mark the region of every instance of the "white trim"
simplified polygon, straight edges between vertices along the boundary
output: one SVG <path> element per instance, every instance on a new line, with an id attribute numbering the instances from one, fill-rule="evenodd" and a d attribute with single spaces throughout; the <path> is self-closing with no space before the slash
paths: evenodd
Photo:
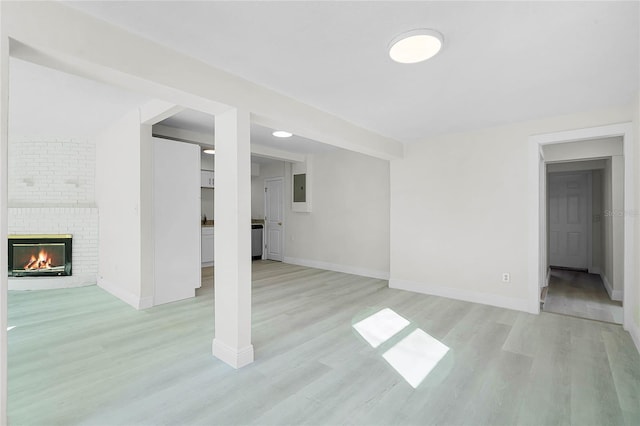
<path id="1" fill-rule="evenodd" d="M 551 275 L 551 268 L 547 267 L 547 271 L 544 284 L 543 287 L 548 287 L 550 283 Z"/>
<path id="2" fill-rule="evenodd" d="M 529 248 L 528 252 L 529 276 L 527 286 L 527 299 L 529 302 L 529 311 L 535 314 L 539 314 L 540 310 L 539 301 L 539 295 L 540 287 L 543 287 L 542 277 L 540 275 L 542 263 L 546 266 L 546 250 L 542 251 L 545 244 L 541 244 L 540 240 L 543 233 L 546 233 L 545 223 L 542 219 L 541 214 L 542 199 L 540 191 L 541 185 L 540 179 L 543 179 L 546 174 L 544 168 L 544 163 L 541 157 L 539 144 L 532 141 L 530 136 L 529 153 L 529 175 L 528 179 L 529 217 Z"/>
<path id="3" fill-rule="evenodd" d="M 623 291 L 619 290 L 614 290 L 607 277 L 602 273 L 598 275 L 600 275 L 604 284 L 606 290 L 611 300 L 618 301 L 622 301 L 623 295 Z"/>
<path id="4" fill-rule="evenodd" d="M 222 361 L 236 369 L 241 368 L 253 362 L 254 360 L 254 355 L 253 344 L 241 349 L 235 349 L 217 339 L 214 339 L 212 345 L 212 354 Z"/>
<path id="5" fill-rule="evenodd" d="M 138 303 L 138 310 L 142 310 L 150 308 L 154 306 L 154 299 L 152 296 L 148 296 L 150 297 L 139 298 Z"/>
<path id="6" fill-rule="evenodd" d="M 445 286 L 441 286 L 412 281 L 394 279 L 389 281 L 389 287 L 395 289 L 410 291 L 418 293 L 437 296 L 452 299 L 487 305 L 514 310 L 532 313 L 538 313 L 530 310 L 530 305 L 526 299 L 520 299 L 493 294 L 485 293 Z M 540 300 L 538 296 L 537 304 L 539 309 Z"/>
<path id="7" fill-rule="evenodd" d="M 542 234 L 544 227 L 541 223 L 543 212 L 540 211 L 541 181 L 541 164 L 540 150 L 543 145 L 589 140 L 609 137 L 622 136 L 624 149 L 624 209 L 626 213 L 624 219 L 624 284 L 623 299 L 627 302 L 623 304 L 624 313 L 623 328 L 628 330 L 633 322 L 632 314 L 633 308 L 637 302 L 631 298 L 636 285 L 634 278 L 634 261 L 635 251 L 633 238 L 634 232 L 634 215 L 630 213 L 634 208 L 634 188 L 633 127 L 632 123 L 622 123 L 604 126 L 530 136 L 529 141 L 529 182 L 528 186 L 529 200 L 529 257 L 528 302 L 531 307 L 538 304 L 538 290 L 542 280 L 541 266 L 545 258 L 542 248 L 547 241 Z M 539 306 L 532 312 L 539 313 Z"/>
<path id="8" fill-rule="evenodd" d="M 623 285 L 623 306 L 624 312 L 623 327 L 628 330 L 634 322 L 633 317 L 633 311 L 639 309 L 637 296 L 634 300 L 633 296 L 638 294 L 639 289 L 639 285 L 635 276 L 634 266 L 637 260 L 636 257 L 634 235 L 635 237 L 635 217 L 638 213 L 634 211 L 635 207 L 635 191 L 639 189 L 635 187 L 634 173 L 636 173 L 634 162 L 634 144 L 633 137 L 634 131 L 632 123 L 625 124 L 625 132 L 623 140 L 624 164 L 624 194 L 623 211 L 625 212 L 623 228 L 624 248 L 624 270 L 622 279 Z"/>
<path id="9" fill-rule="evenodd" d="M 260 157 L 273 159 L 291 162 L 304 162 L 306 157 L 304 154 L 295 153 L 287 151 L 269 147 L 255 143 L 251 143 L 251 154 Z"/>
<path id="10" fill-rule="evenodd" d="M 140 107 L 140 124 L 154 125 L 186 109 L 185 107 L 161 100 L 153 99 Z"/>
<path id="11" fill-rule="evenodd" d="M 628 331 L 633 341 L 638 352 L 640 353 L 640 327 L 636 324 L 634 322 L 630 322 L 629 326 Z"/>
<path id="12" fill-rule="evenodd" d="M 117 287 L 108 281 L 103 279 L 98 278 L 98 286 L 112 295 L 138 310 L 146 309 L 153 306 L 153 297 L 149 297 L 141 298 L 133 294 L 123 290 Z"/>
<path id="13" fill-rule="evenodd" d="M 214 266 L 214 261 L 210 261 L 212 262 L 202 262 L 201 264 L 201 268 L 210 267 Z"/>
<path id="14" fill-rule="evenodd" d="M 383 280 L 388 280 L 390 275 L 388 271 L 370 270 L 372 269 L 336 264 L 313 260 L 288 257 L 284 256 L 284 263 L 332 271 L 356 275 Z"/>
<path id="15" fill-rule="evenodd" d="M 593 201 L 593 171 L 589 170 L 587 173 L 588 190 L 587 211 L 587 255 L 587 270 L 593 269 Z"/>
<path id="16" fill-rule="evenodd" d="M 92 285 L 96 285 L 96 275 L 77 275 L 75 274 L 71 276 L 36 277 L 22 277 L 18 278 L 8 277 L 8 289 L 12 291 L 39 290 L 57 289 L 83 287 Z"/>

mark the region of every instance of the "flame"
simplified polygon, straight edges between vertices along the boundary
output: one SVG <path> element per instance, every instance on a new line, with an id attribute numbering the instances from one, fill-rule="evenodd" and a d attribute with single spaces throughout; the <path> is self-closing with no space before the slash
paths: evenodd
<path id="1" fill-rule="evenodd" d="M 29 261 L 24 268 L 26 270 L 49 269 L 51 269 L 52 258 L 49 255 L 43 248 L 39 253 L 37 259 L 35 255 L 32 255 Z"/>

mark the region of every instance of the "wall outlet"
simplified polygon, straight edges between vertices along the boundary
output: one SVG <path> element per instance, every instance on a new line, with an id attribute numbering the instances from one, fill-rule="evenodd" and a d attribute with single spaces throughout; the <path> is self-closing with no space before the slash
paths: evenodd
<path id="1" fill-rule="evenodd" d="M 502 282 L 506 283 L 510 282 L 510 274 L 508 273 L 503 273 L 502 276 Z"/>

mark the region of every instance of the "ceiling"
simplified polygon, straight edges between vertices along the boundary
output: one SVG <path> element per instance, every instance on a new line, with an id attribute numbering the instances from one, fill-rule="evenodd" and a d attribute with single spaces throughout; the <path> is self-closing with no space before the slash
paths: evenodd
<path id="1" fill-rule="evenodd" d="M 243 1 L 208 2 L 162 1 L 110 2 L 66 2 L 74 7 L 215 66 L 319 108 L 375 132 L 406 142 L 420 141 L 437 134 L 465 131 L 538 118 L 629 104 L 638 89 L 639 39 L 639 2 L 482 2 L 354 1 L 247 2 Z M 430 61 L 412 65 L 395 64 L 387 56 L 387 44 L 398 34 L 416 28 L 434 28 L 444 35 L 444 49 Z"/>
<path id="2" fill-rule="evenodd" d="M 10 95 L 9 134 L 12 140 L 64 140 L 89 141 L 116 120 L 150 100 L 150 98 L 111 86 L 25 61 L 15 58 L 10 58 Z M 295 135 L 284 140 L 271 136 L 272 129 L 251 124 L 251 139 L 253 143 L 290 152 L 309 154 L 331 151 L 337 148 Z M 212 115 L 187 109 L 165 120 L 161 124 L 182 129 L 211 134 L 214 129 L 214 119 Z"/>
<path id="3" fill-rule="evenodd" d="M 9 135 L 12 140 L 61 139 L 87 140 L 106 128 L 111 123 L 149 100 L 147 97 L 55 70 L 14 58 L 10 58 L 9 71 Z"/>
<path id="4" fill-rule="evenodd" d="M 336 150 L 338 148 L 309 139 L 295 135 L 289 138 L 277 138 L 272 135 L 273 129 L 271 129 L 252 123 L 250 133 L 251 143 L 295 153 L 306 154 L 314 154 Z M 214 130 L 214 118 L 212 115 L 197 111 L 186 109 L 158 123 L 166 126 L 208 134 L 213 134 Z"/>

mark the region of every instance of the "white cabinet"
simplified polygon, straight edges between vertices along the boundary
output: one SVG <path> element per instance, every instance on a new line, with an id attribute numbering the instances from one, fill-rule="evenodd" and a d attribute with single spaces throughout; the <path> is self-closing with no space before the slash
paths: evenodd
<path id="1" fill-rule="evenodd" d="M 201 190 L 198 186 L 198 170 L 200 159 L 200 148 L 196 145 L 163 139 L 153 138 L 152 150 L 153 154 L 153 210 L 154 214 L 153 227 L 154 237 L 153 243 L 154 271 L 154 293 L 153 304 L 157 305 L 194 297 L 196 288 L 201 287 L 201 269 L 198 260 L 198 245 Z"/>
<path id="2" fill-rule="evenodd" d="M 202 227 L 201 236 L 201 262 L 203 267 L 208 266 L 212 266 L 214 262 L 214 227 Z"/>
<path id="3" fill-rule="evenodd" d="M 201 170 L 201 187 L 210 188 L 214 188 L 214 173 L 213 171 Z"/>

